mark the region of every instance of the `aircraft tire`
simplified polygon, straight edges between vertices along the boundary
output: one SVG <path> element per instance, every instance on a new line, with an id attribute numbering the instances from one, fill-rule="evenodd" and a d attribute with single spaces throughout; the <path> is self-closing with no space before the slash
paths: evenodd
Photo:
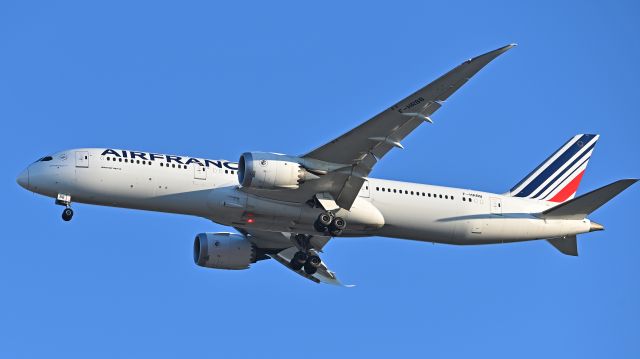
<path id="1" fill-rule="evenodd" d="M 72 219 L 73 215 L 73 210 L 70 208 L 65 208 L 62 213 L 62 219 L 65 221 L 69 221 Z"/>

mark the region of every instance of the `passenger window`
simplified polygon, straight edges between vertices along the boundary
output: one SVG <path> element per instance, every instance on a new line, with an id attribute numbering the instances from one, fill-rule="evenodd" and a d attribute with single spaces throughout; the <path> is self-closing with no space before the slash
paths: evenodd
<path id="1" fill-rule="evenodd" d="M 448 195 L 445 195 L 445 199 L 448 199 Z"/>
<path id="2" fill-rule="evenodd" d="M 165 165 L 162 163 L 160 163 L 160 166 L 163 167 Z"/>
<path id="3" fill-rule="evenodd" d="M 408 194 L 408 190 L 405 190 L 405 194 Z"/>
<path id="4" fill-rule="evenodd" d="M 441 200 L 443 196 L 440 194 L 439 197 Z"/>
<path id="5" fill-rule="evenodd" d="M 431 197 L 431 193 L 428 193 L 428 197 Z"/>
<path id="6" fill-rule="evenodd" d="M 174 164 L 172 164 L 172 168 L 175 168 L 177 166 Z"/>
<path id="7" fill-rule="evenodd" d="M 451 196 L 451 200 L 454 200 L 454 196 Z"/>
<path id="8" fill-rule="evenodd" d="M 228 174 L 228 170 L 225 170 L 225 174 Z"/>
<path id="9" fill-rule="evenodd" d="M 414 195 L 414 191 L 411 191 L 411 195 Z"/>
<path id="10" fill-rule="evenodd" d="M 425 193 L 423 191 L 422 194 L 423 198 L 425 195 Z"/>
<path id="11" fill-rule="evenodd" d="M 379 187 L 376 187 L 376 191 L 379 191 Z"/>
<path id="12" fill-rule="evenodd" d="M 122 158 L 119 158 L 119 162 L 122 162 Z"/>
<path id="13" fill-rule="evenodd" d="M 125 162 L 128 163 L 128 159 L 125 159 Z"/>
<path id="14" fill-rule="evenodd" d="M 393 192 L 396 193 L 396 189 L 393 189 Z"/>
<path id="15" fill-rule="evenodd" d="M 136 163 L 139 164 L 140 164 L 140 160 L 137 160 Z"/>

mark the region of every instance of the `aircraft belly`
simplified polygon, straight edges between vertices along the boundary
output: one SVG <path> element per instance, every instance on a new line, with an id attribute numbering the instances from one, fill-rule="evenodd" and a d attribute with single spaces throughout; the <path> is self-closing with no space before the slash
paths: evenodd
<path id="1" fill-rule="evenodd" d="M 410 203 L 405 203 L 401 206 L 395 203 L 386 203 L 379 201 L 373 203 L 380 209 L 385 220 L 385 225 L 375 233 L 377 235 L 431 242 L 444 243 L 450 242 L 457 224 L 455 221 L 439 221 L 440 218 L 445 217 L 451 211 L 445 206 L 438 208 L 434 206 L 425 206 L 424 204 Z"/>

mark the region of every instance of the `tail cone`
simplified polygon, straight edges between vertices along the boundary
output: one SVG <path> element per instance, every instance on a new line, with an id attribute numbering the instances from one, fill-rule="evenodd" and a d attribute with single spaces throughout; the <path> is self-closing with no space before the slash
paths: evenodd
<path id="1" fill-rule="evenodd" d="M 596 231 L 600 231 L 604 230 L 604 226 L 595 222 L 591 221 L 590 229 L 589 231 L 591 232 Z"/>

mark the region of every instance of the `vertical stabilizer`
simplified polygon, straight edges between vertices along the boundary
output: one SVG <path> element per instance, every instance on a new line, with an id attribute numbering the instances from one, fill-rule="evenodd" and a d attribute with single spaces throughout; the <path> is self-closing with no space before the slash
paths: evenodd
<path id="1" fill-rule="evenodd" d="M 574 198 L 580 182 L 599 136 L 595 134 L 581 134 L 573 137 L 522 180 L 507 193 L 506 195 L 558 202 L 562 202 Z"/>

